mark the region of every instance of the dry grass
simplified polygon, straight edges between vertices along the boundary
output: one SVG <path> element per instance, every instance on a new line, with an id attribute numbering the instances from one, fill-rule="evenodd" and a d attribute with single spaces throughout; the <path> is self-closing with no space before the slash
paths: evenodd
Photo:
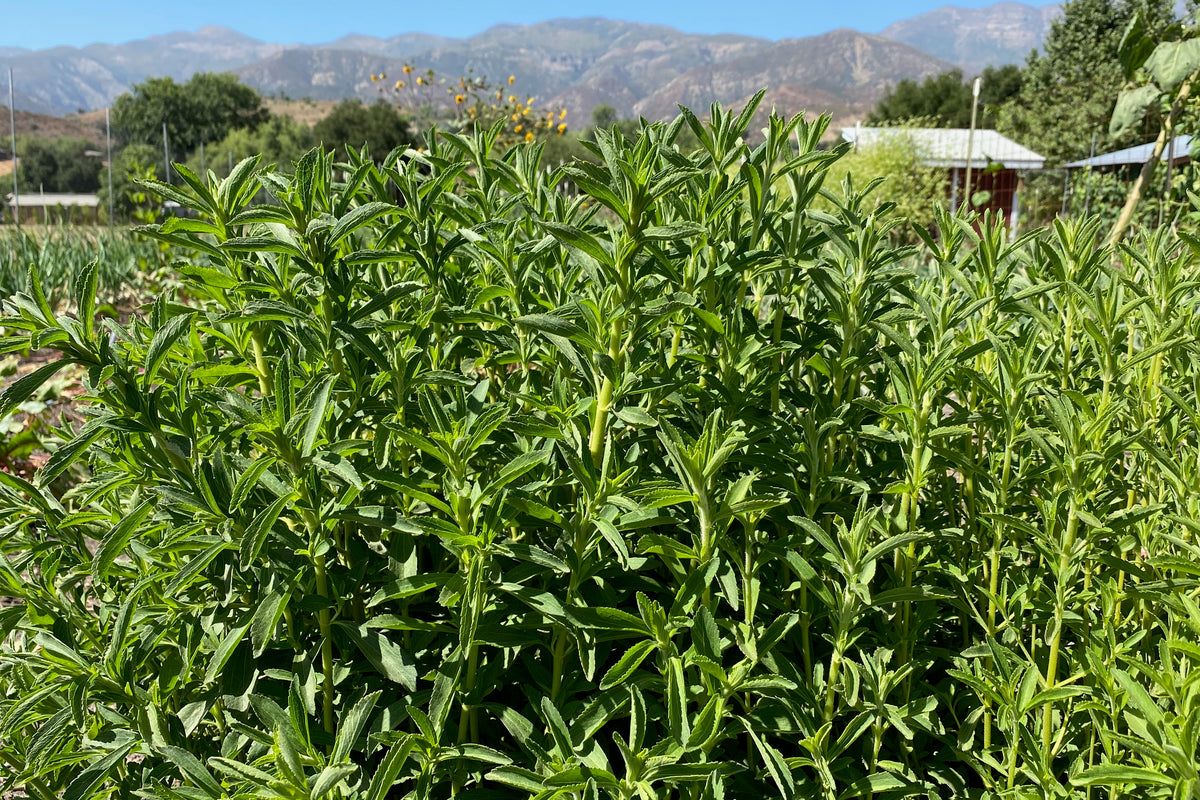
<path id="1" fill-rule="evenodd" d="M 328 100 L 288 100 L 268 99 L 265 104 L 271 114 L 287 116 L 299 123 L 311 127 L 327 116 L 338 101 Z"/>
<path id="2" fill-rule="evenodd" d="M 69 115 L 62 117 L 33 113 L 18 110 L 15 115 L 16 129 L 18 136 L 34 136 L 41 138 L 73 137 L 86 139 L 96 146 L 102 146 L 104 142 L 104 110 Z M 0 106 L 0 147 L 7 149 L 11 129 L 7 106 Z"/>

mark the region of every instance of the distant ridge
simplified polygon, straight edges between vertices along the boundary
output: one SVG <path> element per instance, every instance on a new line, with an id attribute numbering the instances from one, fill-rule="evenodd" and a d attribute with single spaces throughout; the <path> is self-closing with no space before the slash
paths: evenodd
<path id="1" fill-rule="evenodd" d="M 975 9 L 949 5 L 893 24 L 884 29 L 881 35 L 910 45 L 941 59 L 960 65 L 970 72 L 977 72 L 988 66 L 1023 63 L 1030 51 L 1040 47 L 1052 21 L 1062 13 L 1059 5 L 1035 7 L 1016 2 L 1006 1 Z"/>
<path id="2" fill-rule="evenodd" d="M 0 67 L 11 65 L 17 82 L 17 108 L 60 115 L 101 108 L 146 77 L 165 75 L 182 80 L 199 71 L 232 71 L 265 94 L 328 99 L 379 97 L 380 85 L 370 81 L 371 74 L 385 73 L 394 79 L 406 63 L 451 80 L 469 71 L 503 80 L 515 74 L 519 90 L 544 105 L 567 107 L 573 125 L 587 123 L 592 108 L 601 103 L 613 105 L 621 116 L 672 117 L 679 103 L 704 109 L 713 101 L 736 104 L 763 86 L 780 111 L 830 111 L 836 114 L 862 113 L 899 79 L 924 77 L 960 64 L 973 70 L 984 63 L 1008 63 L 1038 44 L 1054 11 L 1003 1 L 983 9 L 971 10 L 949 7 L 887 27 L 881 36 L 843 29 L 812 37 L 774 42 L 749 36 L 688 34 L 669 27 L 595 17 L 551 20 L 530 25 L 498 25 L 470 38 L 458 39 L 417 32 L 381 37 L 353 34 L 320 46 L 263 42 L 222 26 L 208 26 L 193 32 L 175 32 L 120 44 L 99 44 L 34 51 L 0 46 Z"/>

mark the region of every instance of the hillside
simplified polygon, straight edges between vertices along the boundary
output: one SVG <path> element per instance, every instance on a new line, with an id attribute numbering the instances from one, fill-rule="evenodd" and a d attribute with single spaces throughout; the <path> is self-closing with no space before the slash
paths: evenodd
<path id="1" fill-rule="evenodd" d="M 26 135 L 48 138 L 67 137 L 84 138 L 98 148 L 104 145 L 104 111 L 80 115 L 58 116 L 35 113 L 18 109 L 15 114 L 16 125 L 18 136 Z M 7 105 L 0 105 L 0 149 L 8 152 L 10 139 L 10 117 Z"/>
<path id="2" fill-rule="evenodd" d="M 850 30 L 773 43 L 747 37 L 691 35 L 659 26 L 591 19 L 552 21 L 529 27 L 493 29 L 471 40 L 471 46 L 457 45 L 397 59 L 344 50 L 288 50 L 237 71 L 241 79 L 267 93 L 321 99 L 357 96 L 368 100 L 379 96 L 379 85 L 370 81 L 371 73 L 387 73 L 389 85 L 407 63 L 451 79 L 471 71 L 476 75 L 515 76 L 522 94 L 534 95 L 546 107 L 565 107 L 577 125 L 586 121 L 596 104 L 612 104 L 621 116 L 673 117 L 678 103 L 702 109 L 714 101 L 736 104 L 766 85 L 771 92 L 767 102 L 787 111 L 807 109 L 840 113 L 863 110 L 875 102 L 889 84 L 901 77 L 922 78 L 953 66 L 899 42 Z M 437 88 L 429 96 L 441 97 Z"/>
<path id="3" fill-rule="evenodd" d="M 454 82 L 460 75 L 485 75 L 501 81 L 514 74 L 520 94 L 537 96 L 539 105 L 567 107 L 573 125 L 587 122 L 591 109 L 602 102 L 613 105 L 621 116 L 671 117 L 678 102 L 703 108 L 713 101 L 736 102 L 766 85 L 772 93 L 767 101 L 850 114 L 866 110 L 888 85 L 904 78 L 920 78 L 956 64 L 978 66 L 1017 60 L 1039 43 L 1054 10 L 1005 1 L 979 10 L 947 7 L 888 27 L 880 36 L 845 29 L 803 39 L 772 41 L 747 36 L 689 34 L 670 27 L 594 17 L 552 20 L 529 25 L 499 25 L 462 40 L 411 31 L 392 36 L 348 35 L 322 46 L 264 42 L 223 27 L 211 26 L 192 32 L 177 32 L 120 44 L 100 44 L 33 51 L 10 45 L 0 46 L 0 57 L 14 69 L 18 109 L 56 115 L 104 107 L 138 81 L 161 74 L 183 80 L 198 71 L 231 71 L 269 97 L 330 101 L 348 97 L 379 98 L 381 85 L 370 81 L 371 74 L 385 73 L 395 80 L 406 63 Z M 441 97 L 445 90 L 434 89 L 411 101 Z"/>
<path id="4" fill-rule="evenodd" d="M 1000 2 L 993 5 L 976 9 L 948 6 L 890 25 L 881 32 L 882 36 L 905 43 L 941 59 L 963 66 L 970 72 L 977 72 L 988 66 L 1023 63 L 1030 51 L 1040 46 L 1051 23 L 1062 12 L 1059 5 L 1035 7 L 1016 2 Z"/>
<path id="5" fill-rule="evenodd" d="M 673 117 L 678 104 L 701 109 L 714 101 L 730 105 L 753 94 L 758 88 L 769 87 L 765 106 L 776 105 L 781 112 L 794 113 L 804 109 L 841 113 L 862 110 L 872 105 L 889 85 L 900 77 L 920 78 L 947 70 L 951 65 L 908 46 L 880 37 L 845 29 L 814 37 L 781 41 L 751 51 L 720 65 L 696 68 L 681 75 L 635 105 L 635 113 L 652 119 Z"/>

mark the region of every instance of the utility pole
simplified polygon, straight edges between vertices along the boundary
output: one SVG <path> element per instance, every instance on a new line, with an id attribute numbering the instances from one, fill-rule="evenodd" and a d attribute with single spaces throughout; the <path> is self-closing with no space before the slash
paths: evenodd
<path id="1" fill-rule="evenodd" d="M 973 86 L 973 96 L 970 126 L 968 138 L 966 173 L 964 188 L 964 201 L 969 209 L 973 205 L 972 200 L 971 188 L 973 153 L 973 141 L 977 118 L 977 109 L 981 86 L 981 77 L 976 77 Z"/>
<path id="2" fill-rule="evenodd" d="M 164 153 L 165 175 L 164 180 L 168 185 L 171 183 L 170 172 L 170 162 L 168 144 L 167 124 L 164 120 L 163 125 L 163 137 Z"/>
<path id="3" fill-rule="evenodd" d="M 15 91 L 11 66 L 8 70 L 9 86 L 10 132 L 11 136 L 12 158 L 13 197 L 14 207 L 14 219 L 18 232 L 20 229 L 20 212 L 19 193 L 17 173 L 17 155 L 15 131 Z"/>
<path id="4" fill-rule="evenodd" d="M 108 186 L 108 192 L 109 210 L 108 221 L 110 230 L 114 223 L 114 196 L 113 173 L 110 119 L 110 110 L 106 107 L 106 138 L 107 160 Z"/>

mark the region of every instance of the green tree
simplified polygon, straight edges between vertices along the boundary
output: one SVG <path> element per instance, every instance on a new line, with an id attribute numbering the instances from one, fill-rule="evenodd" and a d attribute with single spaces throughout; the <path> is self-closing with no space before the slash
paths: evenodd
<path id="1" fill-rule="evenodd" d="M 322 142 L 327 149 L 336 149 L 339 155 L 345 157 L 347 148 L 361 148 L 365 143 L 375 157 L 382 157 L 398 146 L 415 146 L 416 140 L 409 128 L 409 122 L 395 107 L 384 101 L 380 100 L 369 106 L 356 99 L 339 102 L 327 116 L 314 126 L 312 132 L 316 141 Z"/>
<path id="2" fill-rule="evenodd" d="M 225 177 L 228 173 L 230 163 L 236 164 L 245 158 L 260 154 L 264 164 L 277 164 L 282 171 L 290 171 L 292 164 L 311 148 L 315 142 L 312 129 L 285 115 L 273 115 L 265 122 L 254 128 L 241 128 L 230 131 L 224 138 L 205 147 L 204 167 L 212 171 L 219 177 Z M 202 171 L 200 154 L 196 151 L 188 161 L 188 166 L 198 174 Z"/>
<path id="3" fill-rule="evenodd" d="M 618 122 L 618 113 L 615 107 L 606 103 L 595 106 L 591 113 L 591 122 L 594 127 L 603 128 L 610 128 Z"/>
<path id="4" fill-rule="evenodd" d="M 143 191 L 136 185 L 135 180 L 146 177 L 162 180 L 164 167 L 161 150 L 145 144 L 134 144 L 123 148 L 113 156 L 112 183 L 110 187 L 108 170 L 102 170 L 99 193 L 101 212 L 107 216 L 109 205 L 108 195 L 112 194 L 115 214 L 118 219 L 128 219 L 134 211 L 138 210 L 139 202 L 136 196 Z"/>
<path id="5" fill-rule="evenodd" d="M 112 123 L 114 135 L 125 144 L 142 144 L 162 148 L 163 123 L 167 126 L 168 143 L 173 161 L 182 161 L 203 142 L 218 141 L 235 129 L 256 127 L 266 121 L 269 115 L 258 92 L 240 83 L 234 74 L 198 73 L 181 85 L 169 77 L 149 79 L 133 87 L 132 91 L 117 98 L 112 107 Z"/>
<path id="6" fill-rule="evenodd" d="M 1140 9 L 1156 27 L 1173 16 L 1172 0 L 1069 0 L 1063 7 L 1063 14 L 1052 23 L 1041 51 L 1029 54 L 1020 91 L 999 113 L 998 128 L 1048 158 L 1048 164 L 1058 164 L 1088 156 L 1094 134 L 1100 150 L 1131 143 L 1137 136 L 1108 136 L 1108 123 L 1124 78 L 1119 53 L 1122 36 L 1134 14 Z"/>
<path id="7" fill-rule="evenodd" d="M 93 145 L 84 138 L 61 137 L 52 139 L 26 138 L 18 146 L 19 159 L 18 180 L 24 191 L 35 192 L 41 189 L 54 192 L 88 193 L 96 191 L 100 185 L 101 160 L 96 154 L 88 155 Z"/>
<path id="8" fill-rule="evenodd" d="M 867 119 L 870 124 L 920 121 L 940 127 L 968 127 L 971 115 L 973 79 L 964 78 L 962 70 L 956 68 L 934 76 L 929 76 L 922 82 L 906 78 L 888 90 Z M 1022 70 L 1013 64 L 995 68 L 988 66 L 981 75 L 980 103 L 982 116 L 979 125 L 989 128 L 994 123 L 995 111 L 999 106 L 1019 94 L 1022 84 Z"/>

